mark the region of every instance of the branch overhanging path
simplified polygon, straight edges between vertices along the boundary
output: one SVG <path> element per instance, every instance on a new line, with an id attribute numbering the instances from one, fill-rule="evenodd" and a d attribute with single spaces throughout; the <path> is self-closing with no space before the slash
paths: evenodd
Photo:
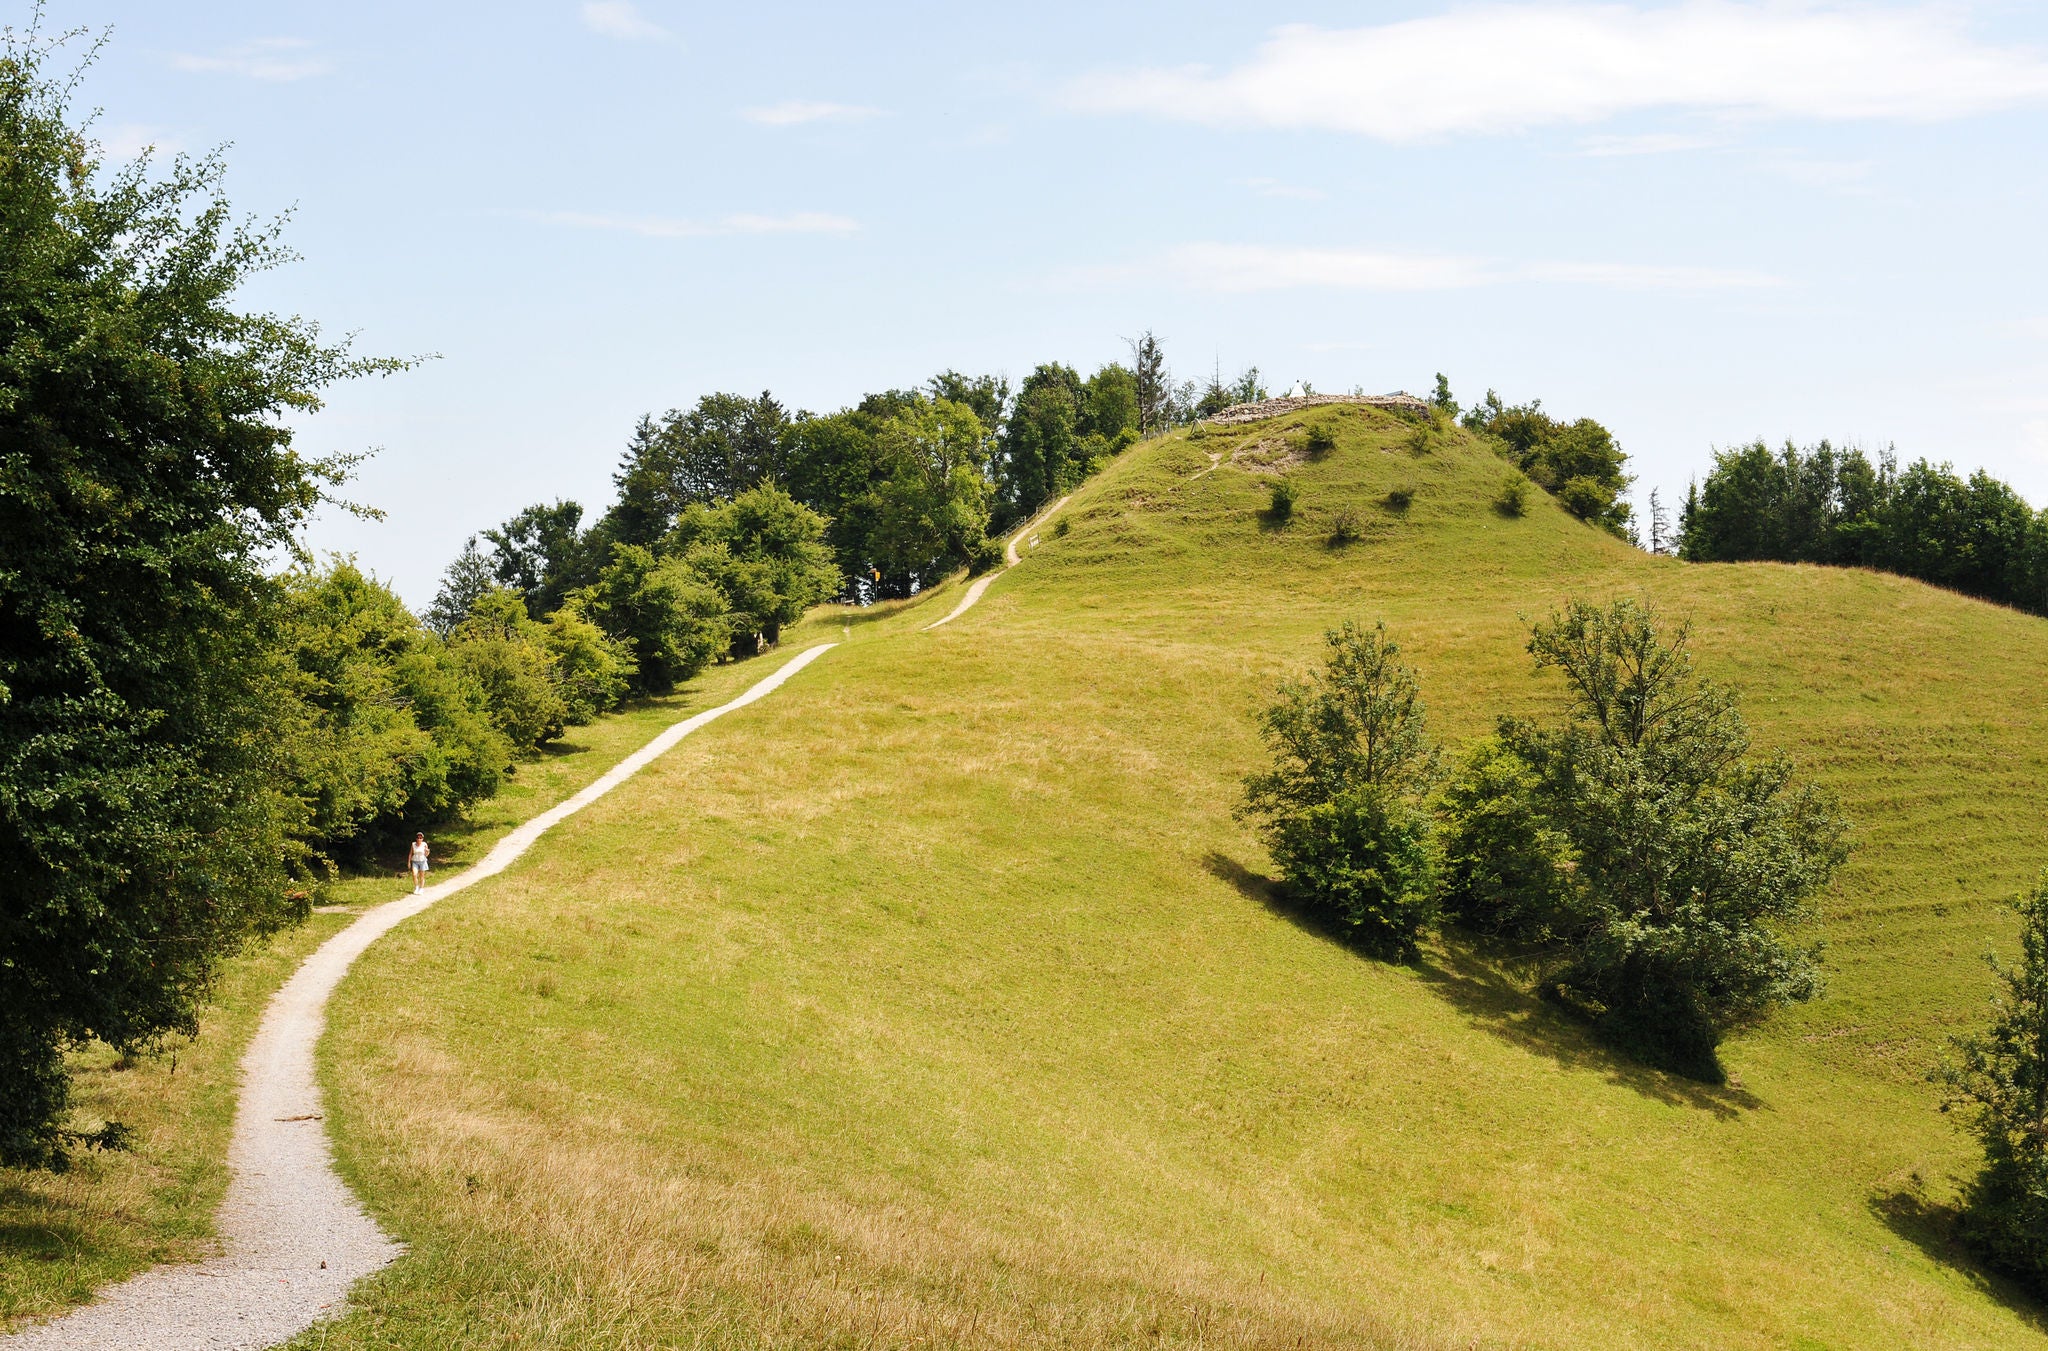
<path id="1" fill-rule="evenodd" d="M 509 866 L 551 827 L 602 797 L 697 729 L 772 692 L 836 644 L 808 647 L 733 700 L 676 723 L 572 797 L 509 833 L 473 867 L 412 897 L 375 907 L 321 945 L 274 995 L 242 1060 L 243 1081 L 228 1156 L 232 1179 L 217 1219 L 225 1251 L 206 1262 L 155 1267 L 104 1291 L 97 1302 L 0 1340 L 6 1351 L 102 1351 L 109 1348 L 147 1348 L 151 1351 L 242 1351 L 275 1346 L 340 1310 L 350 1285 L 393 1261 L 404 1249 L 370 1218 L 335 1170 L 314 1063 L 329 997 L 358 955 L 400 922 Z"/>

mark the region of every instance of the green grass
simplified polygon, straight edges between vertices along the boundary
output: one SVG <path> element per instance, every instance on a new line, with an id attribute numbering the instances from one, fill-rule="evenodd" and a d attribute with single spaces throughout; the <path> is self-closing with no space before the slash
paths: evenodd
<path id="1" fill-rule="evenodd" d="M 789 641 L 846 640 L 780 692 L 690 739 L 499 877 L 406 924 L 369 953 L 339 994 L 323 1059 L 344 1168 L 413 1253 L 358 1291 L 359 1312 L 302 1339 L 305 1346 L 973 1346 L 2006 1347 L 2048 1345 L 2039 1309 L 1977 1270 L 1947 1240 L 1946 1208 L 1970 1159 L 1922 1079 L 1948 1032 L 1981 1019 L 1990 982 L 1977 956 L 2013 932 L 1998 903 L 2048 860 L 2038 809 L 2048 778 L 2048 624 L 1893 577 L 1785 566 L 1689 567 L 1647 557 L 1571 521 L 1539 494 L 1520 520 L 1493 511 L 1502 465 L 1455 433 L 1418 456 L 1404 425 L 1374 413 L 1319 411 L 1339 449 L 1288 470 L 1300 491 L 1289 523 L 1268 517 L 1269 482 L 1230 465 L 1229 452 L 1273 428 L 1142 445 L 1074 498 L 1071 524 L 946 630 L 916 633 L 917 608 L 870 625 L 806 624 Z M 1420 670 L 1437 732 L 1453 744 L 1558 700 L 1524 653 L 1528 621 L 1567 597 L 1626 594 L 1693 616 L 1708 670 L 1742 685 L 1760 741 L 1789 748 L 1858 820 L 1858 852 L 1823 906 L 1833 991 L 1728 1044 L 1729 1085 L 1709 1088 L 1630 1064 L 1531 997 L 1510 968 L 1454 940 L 1407 969 L 1360 958 L 1274 903 L 1257 843 L 1229 815 L 1239 777 L 1261 760 L 1251 716 L 1279 678 L 1316 660 L 1321 631 L 1345 617 L 1384 618 Z M 1329 526 L 1349 506 L 1365 538 L 1333 548 Z"/>
<path id="2" fill-rule="evenodd" d="M 228 963 L 195 1039 L 176 1039 L 162 1054 L 120 1061 L 109 1047 L 95 1044 L 72 1056 L 76 1115 L 85 1123 L 119 1119 L 136 1131 L 136 1147 L 130 1152 L 85 1154 L 67 1175 L 0 1168 L 0 1325 L 52 1315 L 91 1298 L 96 1290 L 157 1262 L 198 1260 L 211 1251 L 215 1235 L 213 1217 L 226 1187 L 225 1151 L 232 1124 L 239 1060 L 269 997 L 305 956 L 348 921 L 345 914 L 316 913 L 308 923 L 256 945 Z M 474 808 L 467 818 L 434 831 L 437 878 L 472 863 L 510 829 L 573 794 L 672 722 L 726 698 L 773 668 L 766 662 L 716 667 L 673 696 L 642 701 L 569 734 L 534 760 L 521 763 L 496 796 Z M 323 884 L 319 903 L 352 910 L 403 896 L 411 886 L 401 858 Z"/>

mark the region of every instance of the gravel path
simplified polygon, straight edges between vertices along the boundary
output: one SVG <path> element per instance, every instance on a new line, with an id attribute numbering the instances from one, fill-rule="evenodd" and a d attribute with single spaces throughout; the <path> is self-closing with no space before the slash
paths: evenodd
<path id="1" fill-rule="evenodd" d="M 218 1220 L 225 1252 L 207 1262 L 156 1267 L 106 1291 L 98 1302 L 0 1341 L 3 1351 L 236 1351 L 275 1346 L 339 1310 L 351 1283 L 391 1262 L 403 1249 L 367 1215 L 335 1171 L 314 1066 L 328 998 L 358 955 L 397 924 L 470 885 L 503 871 L 548 829 L 609 792 L 693 731 L 770 693 L 833 646 L 829 642 L 803 651 L 736 699 L 673 725 L 579 793 L 509 833 L 476 865 L 425 892 L 371 910 L 320 947 L 274 996 L 242 1061 L 243 1084 L 228 1155 L 232 1178 Z"/>
<path id="2" fill-rule="evenodd" d="M 1018 541 L 1049 518 L 1070 499 L 1064 496 L 1044 510 L 1010 537 L 1005 546 L 1006 567 L 983 577 L 972 584 L 955 608 L 944 617 L 925 627 L 926 632 L 949 623 L 975 605 L 991 583 L 1010 567 L 1018 565 L 1020 558 L 1017 549 Z"/>

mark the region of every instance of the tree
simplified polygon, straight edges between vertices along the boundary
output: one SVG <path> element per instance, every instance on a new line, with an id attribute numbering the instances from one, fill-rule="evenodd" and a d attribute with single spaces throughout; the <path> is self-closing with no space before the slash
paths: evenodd
<path id="1" fill-rule="evenodd" d="M 477 598 L 466 617 L 451 633 L 449 649 L 456 661 L 481 689 L 491 721 L 518 749 L 529 752 L 562 735 L 570 717 L 557 660 L 547 641 L 547 629 L 529 616 L 518 592 L 495 586 Z"/>
<path id="2" fill-rule="evenodd" d="M 1996 1266 L 2048 1294 L 2048 872 L 2016 903 L 2022 925 L 2019 965 L 2010 968 L 1990 959 L 2001 988 L 1993 1003 L 1994 1017 L 1987 1033 L 1955 1038 L 1956 1056 L 1932 1076 L 1945 1089 L 1942 1111 L 1959 1113 L 1982 1147 L 1985 1162 L 1968 1189 L 1962 1229 L 1966 1238 Z"/>
<path id="3" fill-rule="evenodd" d="M 288 789 L 297 714 L 276 640 L 284 598 L 266 566 L 352 461 L 307 459 L 292 447 L 292 426 L 334 381 L 399 367 L 353 357 L 307 322 L 238 310 L 243 283 L 287 258 L 274 225 L 237 224 L 221 190 L 225 164 L 217 154 L 114 165 L 69 117 L 67 80 L 46 69 L 62 48 L 33 29 L 0 40 L 0 685 L 0 1123 L 0 1163 L 60 1166 L 79 1135 L 66 1128 L 65 1048 L 95 1037 L 128 1051 L 195 1028 L 197 1002 L 222 960 L 246 938 L 304 913 L 292 875 L 301 808 Z"/>
<path id="4" fill-rule="evenodd" d="M 290 783 L 307 806 L 306 838 L 324 854 L 358 856 L 404 830 L 453 816 L 497 789 L 515 748 L 492 720 L 488 693 L 443 642 L 421 625 L 392 590 L 344 558 L 323 569 L 301 568 L 286 579 L 291 606 L 285 644 L 293 664 L 306 725 L 293 742 L 299 754 Z"/>
<path id="5" fill-rule="evenodd" d="M 520 593 L 532 618 L 541 619 L 558 609 L 571 591 L 590 582 L 589 552 L 580 528 L 584 508 L 574 501 L 558 500 L 552 504 L 537 504 L 527 507 L 495 529 L 482 532 L 492 547 L 492 574 L 497 583 Z"/>
<path id="6" fill-rule="evenodd" d="M 686 505 L 728 499 L 763 482 L 785 482 L 790 421 L 783 407 L 765 391 L 756 399 L 728 393 L 705 394 L 688 413 L 672 409 L 659 422 L 644 417 L 636 429 L 615 479 L 619 500 L 600 524 L 602 546 L 618 543 L 651 545 L 668 532 Z"/>
<path id="7" fill-rule="evenodd" d="M 992 375 L 968 377 L 950 369 L 934 377 L 927 384 L 928 396 L 934 401 L 945 400 L 963 405 L 973 412 L 987 435 L 997 435 L 1009 411 L 1010 389 L 1007 377 Z"/>
<path id="8" fill-rule="evenodd" d="M 492 564 L 478 550 L 476 536 L 470 536 L 461 551 L 445 572 L 426 616 L 427 627 L 444 637 L 450 635 L 468 616 L 479 598 L 497 587 Z"/>
<path id="9" fill-rule="evenodd" d="M 584 615 L 580 602 L 573 597 L 546 618 L 543 642 L 554 658 L 566 709 L 566 721 L 573 725 L 587 724 L 600 714 L 617 706 L 631 687 L 638 668 L 629 645 L 612 638 Z"/>
<path id="10" fill-rule="evenodd" d="M 1443 373 L 1439 372 L 1435 378 L 1435 386 L 1430 402 L 1433 408 L 1446 420 L 1455 420 L 1459 414 L 1459 405 L 1452 392 L 1448 379 Z"/>
<path id="11" fill-rule="evenodd" d="M 756 635 L 768 645 L 779 641 L 781 627 L 800 618 L 806 610 L 838 593 L 845 581 L 824 539 L 828 521 L 772 484 L 764 484 L 714 507 L 694 505 L 686 511 L 668 543 L 700 577 L 720 589 L 732 611 L 735 641 L 752 640 Z"/>
<path id="12" fill-rule="evenodd" d="M 1530 648 L 1538 669 L 1557 669 L 1565 679 L 1568 703 L 1562 725 L 1549 729 L 1505 719 L 1499 733 L 1505 748 L 1533 769 L 1544 824 L 1568 843 L 1574 867 L 1554 884 L 1563 892 L 1565 959 L 1548 983 L 1559 996 L 1590 1013 L 1615 1041 L 1660 1064 L 1707 1080 L 1721 1076 L 1714 1049 L 1727 1031 L 1784 1003 L 1811 999 L 1820 988 L 1816 949 L 1793 946 L 1783 931 L 1809 916 L 1809 904 L 1846 857 L 1846 825 L 1827 793 L 1794 784 L 1794 767 L 1781 755 L 1751 760 L 1748 732 L 1731 692 L 1695 674 L 1685 623 L 1666 633 L 1652 609 L 1624 599 L 1604 609 L 1577 601 L 1533 628 Z"/>
<path id="13" fill-rule="evenodd" d="M 647 693 L 664 695 L 699 672 L 731 645 L 731 624 L 724 597 L 678 557 L 659 558 L 652 549 L 641 545 L 615 544 L 612 561 L 591 586 L 578 593 L 575 601 L 583 614 L 631 652 L 637 689 Z"/>
<path id="14" fill-rule="evenodd" d="M 1130 344 L 1132 359 L 1131 363 L 1138 408 L 1138 428 L 1141 436 L 1149 436 L 1161 430 L 1172 421 L 1173 387 L 1166 369 L 1162 346 L 1149 328 Z"/>
<path id="15" fill-rule="evenodd" d="M 912 583 L 924 584 L 951 567 L 966 563 L 989 532 L 991 488 L 986 476 L 986 439 L 979 421 L 967 407 L 944 400 L 934 402 L 917 397 L 877 430 L 878 451 L 891 472 L 868 496 L 866 505 L 873 523 L 869 538 L 870 556 L 891 591 L 907 594 Z M 1011 417 L 1014 428 L 1025 400 L 1020 396 L 1018 413 Z"/>
<path id="16" fill-rule="evenodd" d="M 1464 414 L 1464 426 L 1496 439 L 1505 455 L 1530 479 L 1552 494 L 1568 513 L 1626 539 L 1632 510 L 1623 497 L 1633 479 L 1623 471 L 1627 457 L 1608 429 L 1590 418 L 1564 424 L 1544 413 L 1540 400 L 1509 407 L 1489 388 L 1485 400 Z"/>
<path id="17" fill-rule="evenodd" d="M 1261 715 L 1261 731 L 1274 756 L 1272 768 L 1246 777 L 1239 817 L 1257 820 L 1291 895 L 1337 922 L 1362 943 L 1396 958 L 1413 957 L 1419 935 L 1434 916 L 1434 863 L 1429 822 L 1415 798 L 1436 772 L 1437 754 L 1427 737 L 1425 711 L 1413 672 L 1398 664 L 1399 647 L 1387 638 L 1383 624 L 1366 631 L 1349 622 L 1325 635 L 1329 652 L 1325 669 L 1306 680 L 1283 682 L 1277 701 Z"/>
<path id="18" fill-rule="evenodd" d="M 1084 393 L 1081 378 L 1072 368 L 1054 362 L 1037 367 L 1023 382 L 1002 439 L 998 490 L 1007 521 L 1025 518 L 1078 479 L 1076 469 L 1084 412 Z"/>

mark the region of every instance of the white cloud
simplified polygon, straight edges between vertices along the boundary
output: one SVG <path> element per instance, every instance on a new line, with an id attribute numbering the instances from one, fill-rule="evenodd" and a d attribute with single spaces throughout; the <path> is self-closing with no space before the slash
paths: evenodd
<path id="1" fill-rule="evenodd" d="M 1721 138 L 1670 133 L 1630 135 L 1600 135 L 1584 137 L 1579 144 L 1579 154 L 1590 157 L 1624 157 L 1665 154 L 1716 148 L 1726 143 Z"/>
<path id="2" fill-rule="evenodd" d="M 865 106 L 813 101 L 792 100 L 772 105 L 743 109 L 740 115 L 750 121 L 769 126 L 788 126 L 824 122 L 841 122 L 862 120 L 880 115 L 880 109 Z"/>
<path id="3" fill-rule="evenodd" d="M 1612 289 L 1682 291 L 1745 290 L 1773 288 L 1783 284 L 1780 278 L 1754 272 L 1687 266 L 1604 263 L 1540 262 L 1523 265 L 1519 276 L 1532 281 L 1593 286 Z"/>
<path id="4" fill-rule="evenodd" d="M 1751 117 L 1937 120 L 2048 100 L 2048 62 L 2029 50 L 1978 43 L 1965 32 L 1958 6 L 1689 0 L 1655 8 L 1589 3 L 1489 4 L 1382 26 L 1336 30 L 1297 25 L 1277 29 L 1250 60 L 1230 70 L 1152 68 L 1094 76 L 1067 89 L 1067 105 L 1085 112 L 1140 112 L 1198 123 L 1337 130 L 1403 143 L 1462 133 L 1503 133 L 1553 125 L 1586 125 L 1629 112 L 1679 110 Z"/>
<path id="5" fill-rule="evenodd" d="M 580 9 L 581 20 L 586 28 L 603 36 L 625 41 L 666 41 L 672 37 L 669 31 L 642 15 L 632 0 L 583 0 Z"/>
<path id="6" fill-rule="evenodd" d="M 330 68 L 327 62 L 311 55 L 312 44 L 308 40 L 292 38 L 267 38 L 240 44 L 215 55 L 171 54 L 171 64 L 177 69 L 194 72 L 232 74 L 268 82 L 288 82 L 324 74 Z"/>
<path id="7" fill-rule="evenodd" d="M 689 238 L 765 234 L 848 234 L 860 229 L 857 222 L 847 217 L 825 213 L 803 212 L 775 215 L 736 213 L 708 221 L 666 217 L 630 216 L 562 211 L 525 213 L 537 220 L 581 228 L 624 232 L 650 238 Z"/>
<path id="8" fill-rule="evenodd" d="M 1515 263 L 1464 256 L 1354 249 L 1285 247 L 1207 242 L 1174 246 L 1146 265 L 1091 270 L 1083 280 L 1105 281 L 1161 276 L 1193 289 L 1242 293 L 1308 288 L 1394 292 L 1442 291 L 1520 283 L 1559 284 L 1633 291 L 1697 292 L 1765 289 L 1783 285 L 1780 279 L 1756 272 L 1681 265 L 1546 261 Z"/>
<path id="9" fill-rule="evenodd" d="M 1289 184 L 1272 178 L 1255 177 L 1243 180 L 1244 185 L 1261 197 L 1301 200 L 1322 200 L 1327 195 L 1319 189 Z"/>

